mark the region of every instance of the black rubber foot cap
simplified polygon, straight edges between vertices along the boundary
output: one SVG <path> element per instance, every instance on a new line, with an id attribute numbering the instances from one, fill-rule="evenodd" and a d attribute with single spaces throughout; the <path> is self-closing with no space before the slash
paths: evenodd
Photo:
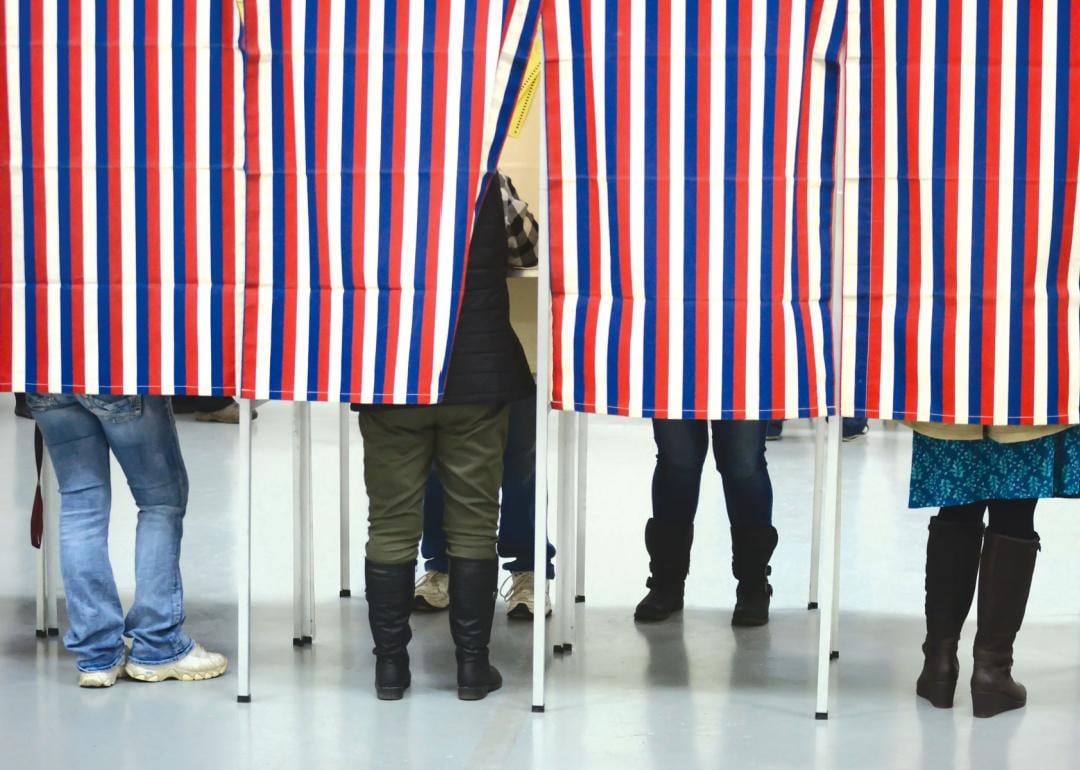
<path id="1" fill-rule="evenodd" d="M 840 655 L 839 651 L 831 651 L 830 654 L 830 660 L 838 660 L 840 656 Z"/>
<path id="2" fill-rule="evenodd" d="M 310 636 L 303 636 L 302 641 L 305 646 L 310 646 L 313 642 L 313 638 Z"/>
<path id="3" fill-rule="evenodd" d="M 571 654 L 573 650 L 573 646 L 571 643 L 563 644 L 563 650 L 564 654 Z"/>
<path id="4" fill-rule="evenodd" d="M 302 638 L 293 638 L 292 643 L 294 647 L 304 647 L 304 642 Z"/>
<path id="5" fill-rule="evenodd" d="M 247 704 L 251 703 L 251 695 L 237 695 L 237 703 Z"/>
<path id="6" fill-rule="evenodd" d="M 561 655 L 564 651 L 564 645 L 553 645 L 553 653 L 557 655 Z"/>
<path id="7" fill-rule="evenodd" d="M 47 634 L 48 632 L 48 636 L 52 637 L 59 636 L 59 629 L 55 628 L 49 628 Z"/>
<path id="8" fill-rule="evenodd" d="M 351 598 L 352 594 L 351 595 L 351 590 L 347 589 L 343 589 L 339 591 L 339 598 Z"/>
<path id="9" fill-rule="evenodd" d="M 544 705 L 533 705 L 531 708 L 532 713 L 544 713 L 545 709 Z"/>
<path id="10" fill-rule="evenodd" d="M 828 712 L 816 712 L 815 719 L 820 721 L 824 721 L 828 720 Z"/>
<path id="11" fill-rule="evenodd" d="M 807 609 L 812 611 L 813 610 L 817 610 L 819 606 L 817 602 L 809 602 L 807 606 Z"/>
<path id="12" fill-rule="evenodd" d="M 587 598 L 583 595 L 577 595 L 575 598 L 575 603 L 585 603 L 586 599 Z"/>
<path id="13" fill-rule="evenodd" d="M 46 631 L 41 629 L 37 629 L 35 632 L 36 637 L 39 638 L 45 638 L 47 637 L 47 633 Z"/>

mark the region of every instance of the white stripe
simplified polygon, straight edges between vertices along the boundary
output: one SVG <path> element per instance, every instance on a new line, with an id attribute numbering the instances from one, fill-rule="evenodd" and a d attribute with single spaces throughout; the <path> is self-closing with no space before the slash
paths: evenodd
<path id="1" fill-rule="evenodd" d="M 669 286 L 667 299 L 668 329 L 668 370 L 667 413 L 670 417 L 681 418 L 683 409 L 684 325 L 686 291 L 684 283 L 685 235 L 685 193 L 684 182 L 687 177 L 685 165 L 686 105 L 686 8 L 684 3 L 675 2 L 670 4 L 670 84 L 659 84 L 659 88 L 667 88 L 670 100 L 667 117 L 669 121 L 669 155 L 670 171 L 668 181 L 669 238 L 667 255 L 664 255 L 664 243 L 658 243 L 658 257 L 667 259 L 669 274 Z M 657 307 L 658 317 L 666 311 L 662 305 Z M 658 401 L 666 394 L 657 392 Z"/>
<path id="2" fill-rule="evenodd" d="M 8 76 L 11 166 L 11 183 L 12 285 L 13 300 L 12 315 L 12 386 L 15 391 L 26 390 L 25 351 L 26 322 L 24 257 L 27 237 L 24 226 L 23 176 L 29 171 L 23 167 L 21 120 L 21 79 L 27 75 L 21 72 L 19 56 L 21 50 L 19 45 L 8 43 L 5 51 Z M 19 3 L 7 3 L 6 30 L 5 40 L 16 42 L 19 38 Z"/>
<path id="3" fill-rule="evenodd" d="M 934 225 L 933 218 L 933 124 L 936 71 L 934 49 L 936 34 L 936 12 L 932 6 L 924 5 L 923 13 L 920 102 L 919 177 L 921 209 L 920 233 L 922 237 L 921 250 L 922 259 L 918 345 L 918 380 L 917 419 L 924 422 L 930 420 L 931 390 L 931 326 L 933 310 L 934 279 L 932 266 Z"/>
<path id="4" fill-rule="evenodd" d="M 1074 228 L 1070 253 L 1062 257 L 1069 259 L 1068 276 L 1068 320 L 1067 324 L 1068 346 L 1068 396 L 1067 401 L 1068 423 L 1072 425 L 1080 424 L 1080 233 L 1075 229 L 1080 222 L 1080 196 L 1074 202 L 1073 220 Z M 1067 173 L 1075 180 L 1080 169 L 1072 168 Z"/>
<path id="5" fill-rule="evenodd" d="M 362 378 L 363 384 L 362 402 L 372 403 L 376 392 L 382 395 L 383 383 L 375 383 L 375 355 L 378 337 L 377 314 L 380 291 L 378 287 L 378 266 L 380 238 L 388 235 L 380 231 L 380 174 L 384 163 L 381 156 L 384 4 L 375 2 L 369 5 L 370 10 L 368 52 L 368 112 L 366 145 L 367 149 L 364 263 L 364 276 L 363 285 L 367 290 L 362 309 L 365 314 L 364 329 Z M 450 51 L 461 50 L 453 47 L 453 42 L 461 40 L 460 27 L 463 15 L 455 13 L 451 15 Z M 459 64 L 453 61 L 450 68 L 452 77 Z M 385 164 L 389 165 L 391 159 L 386 159 Z M 453 269 L 448 263 L 447 270 Z"/>
<path id="6" fill-rule="evenodd" d="M 588 406 L 599 414 L 607 413 L 609 405 L 607 396 L 609 384 L 618 379 L 618 369 L 608 370 L 608 350 L 611 343 L 610 332 L 613 305 L 611 235 L 612 228 L 618 228 L 618 219 L 609 219 L 609 196 L 615 193 L 608 184 L 608 163 L 606 142 L 607 120 L 618 116 L 608 116 L 604 107 L 606 100 L 606 56 L 594 55 L 591 59 L 593 67 L 594 103 L 588 106 L 594 111 L 597 140 L 596 144 L 597 184 L 599 220 L 596 224 L 599 235 L 599 257 L 600 273 L 591 292 L 596 299 L 598 317 L 595 349 L 591 351 L 596 375 L 596 392 L 595 403 Z M 594 3 L 592 9 L 593 52 L 605 52 L 607 30 L 606 21 L 606 6 L 602 3 Z"/>
<path id="7" fill-rule="evenodd" d="M 328 256 L 330 275 L 322 278 L 330 286 L 329 306 L 322 310 L 329 313 L 329 339 L 322 342 L 328 345 L 328 392 L 320 395 L 330 401 L 339 401 L 341 393 L 343 328 L 343 291 L 342 260 L 347 259 L 351 261 L 352 255 L 343 253 L 341 236 L 343 135 L 342 130 L 344 90 L 344 37 L 345 27 L 343 2 L 329 5 L 329 33 L 328 76 L 327 167 L 326 171 L 328 236 L 329 252 Z"/>
<path id="8" fill-rule="evenodd" d="M 46 285 L 46 330 L 38 330 L 48 335 L 48 367 L 47 378 L 38 370 L 38 381 L 52 393 L 61 392 L 61 373 L 60 278 L 58 174 L 58 90 L 56 14 L 46 11 L 43 15 L 43 83 L 37 86 L 43 90 L 43 140 L 46 243 L 45 255 L 46 276 L 36 276 L 40 287 L 43 278 Z"/>
<path id="9" fill-rule="evenodd" d="M 749 161 L 746 191 L 748 202 L 745 309 L 737 312 L 746 312 L 746 357 L 744 361 L 736 362 L 736 366 L 743 366 L 745 371 L 745 419 L 757 419 L 760 407 L 761 301 L 762 262 L 761 257 L 763 211 L 763 165 L 764 143 L 761 139 L 764 133 L 765 85 L 764 51 L 767 16 L 765 3 L 753 3 L 750 57 L 741 61 L 750 65 L 749 145 L 748 150 Z"/>
<path id="10" fill-rule="evenodd" d="M 793 261 L 798 258 L 794 250 L 793 234 L 795 223 L 795 182 L 797 171 L 795 166 L 799 135 L 800 108 L 803 95 L 803 73 L 806 60 L 806 4 L 796 2 L 791 5 L 792 17 L 790 21 L 788 75 L 788 101 L 785 114 L 777 117 L 778 122 L 787 119 L 783 174 L 785 182 L 784 239 L 782 244 L 774 244 L 774 248 L 784 248 L 784 283 L 782 303 L 785 352 L 783 365 L 785 370 L 783 404 L 773 402 L 773 408 L 783 408 L 785 418 L 797 418 L 799 401 L 798 359 L 801 353 L 797 347 L 796 326 L 793 303 Z M 810 306 L 803 306 L 802 313 L 811 312 Z"/>
<path id="11" fill-rule="evenodd" d="M 646 218 L 644 184 L 630 184 L 630 258 L 632 269 L 632 317 L 629 367 L 630 379 L 629 416 L 641 416 L 643 409 L 644 335 L 644 315 L 646 300 L 644 281 L 644 226 Z M 644 116 L 646 88 L 644 50 L 646 34 L 645 3 L 631 3 L 630 66 L 630 116 Z M 630 163 L 629 176 L 631 180 L 645 178 L 644 120 L 630 120 Z"/>
<path id="12" fill-rule="evenodd" d="M 846 124 L 836 123 L 833 151 L 837 151 L 841 142 L 846 145 L 845 169 L 834 169 L 837 184 L 844 186 L 843 239 L 848 246 L 844 256 L 832 253 L 832 270 L 842 270 L 842 276 L 831 273 L 834 279 L 827 290 L 832 292 L 831 314 L 821 310 L 823 261 L 822 245 L 818 227 L 821 215 L 821 196 L 816 189 L 822 182 L 822 141 L 824 120 L 823 107 L 826 84 L 825 58 L 837 10 L 837 0 L 828 0 L 822 10 L 817 37 L 810 42 L 814 52 L 809 92 L 806 96 L 809 112 L 806 148 L 808 157 L 807 212 L 807 242 L 809 293 L 806 299 L 810 314 L 812 336 L 806 342 L 815 357 L 816 383 L 807 383 L 811 390 L 811 402 L 818 416 L 824 416 L 835 399 L 833 393 L 828 391 L 825 357 L 826 323 L 839 338 L 834 349 L 842 349 L 840 362 L 834 359 L 835 376 L 843 376 L 842 381 L 853 382 L 856 323 L 854 299 L 856 292 L 858 214 L 857 210 L 859 129 L 859 90 L 861 86 L 858 69 L 859 43 L 857 36 L 849 36 L 847 66 L 843 68 L 837 90 L 837 108 L 849 116 Z M 844 387 L 838 407 L 846 414 L 852 414 L 854 407 L 854 390 Z M 857 4 L 852 4 L 848 23 L 855 29 L 858 21 Z M 842 315 L 842 328 L 836 328 L 836 319 Z M 847 104 L 839 104 L 846 94 Z M 836 210 L 833 215 L 839 217 L 842 213 Z"/>
<path id="13" fill-rule="evenodd" d="M 1011 309 L 1010 305 L 1012 260 L 1023 256 L 1012 254 L 1012 234 L 1014 206 L 1012 180 L 1015 174 L 1014 168 L 1016 109 L 1015 52 L 1015 39 L 1011 38 L 1017 29 L 1017 8 L 1015 3 L 1002 3 L 1002 27 L 1003 31 L 1002 50 L 1000 157 L 999 176 L 1003 183 L 999 185 L 1000 205 L 998 219 L 998 256 L 996 321 L 995 332 L 994 424 L 1008 424 L 1008 402 L 1010 341 L 1009 337 Z M 991 59 L 995 52 L 990 52 Z"/>
<path id="14" fill-rule="evenodd" d="M 710 415 L 722 415 L 724 374 L 723 359 L 724 321 L 724 267 L 723 254 L 727 223 L 725 219 L 724 200 L 728 190 L 724 168 L 726 147 L 725 107 L 726 93 L 726 14 L 715 8 L 711 20 L 711 93 L 709 98 L 710 120 L 710 232 L 716 236 L 709 239 L 708 250 L 699 252 L 708 255 L 709 279 L 709 342 L 708 349 L 709 371 L 707 407 Z"/>
<path id="15" fill-rule="evenodd" d="M 274 133 L 271 60 L 269 55 L 270 43 L 269 13 L 259 12 L 258 17 L 260 54 L 255 65 L 258 69 L 259 146 L 260 172 L 259 180 L 260 210 L 258 254 L 259 266 L 258 286 L 257 347 L 255 398 L 279 397 L 280 393 L 270 393 L 270 374 L 273 282 L 274 216 L 273 202 L 275 185 L 285 183 L 273 173 L 273 149 Z"/>
<path id="16" fill-rule="evenodd" d="M 84 356 L 85 386 L 88 393 L 96 393 L 99 387 L 97 237 L 97 206 L 96 107 L 97 90 L 95 66 L 96 34 L 95 25 L 94 0 L 82 0 L 81 76 L 82 156 L 82 216 L 84 303 Z"/>
<path id="17" fill-rule="evenodd" d="M 562 327 L 553 331 L 561 337 L 563 391 L 555 395 L 565 409 L 576 407 L 574 385 L 576 377 L 574 340 L 576 309 L 580 288 L 577 263 L 580 250 L 588 247 L 589 233 L 580 229 L 581 223 L 577 218 L 578 196 L 587 196 L 587 184 L 579 184 L 579 178 L 587 175 L 587 169 L 578 169 L 576 163 L 577 142 L 586 142 L 587 138 L 576 133 L 579 128 L 574 119 L 574 102 L 580 96 L 575 89 L 572 69 L 574 60 L 571 55 L 570 10 L 560 3 L 555 25 L 558 32 L 560 60 L 558 68 L 559 92 L 562 99 L 562 129 L 561 136 L 563 221 L 565 225 L 562 255 L 562 262 L 565 296 L 554 300 L 562 304 Z"/>
<path id="18" fill-rule="evenodd" d="M 245 312 L 246 257 L 247 234 L 247 190 L 245 166 L 246 157 L 245 110 L 246 91 L 244 61 L 240 48 L 236 46 L 230 52 L 233 60 L 234 150 L 230 170 L 234 179 L 234 200 L 235 244 L 234 265 L 235 285 L 233 289 L 235 302 L 234 331 L 236 343 L 234 354 L 236 377 L 235 387 L 238 394 L 241 385 L 244 344 L 243 336 Z M 234 20 L 234 39 L 238 39 L 238 33 L 241 23 L 235 4 L 231 7 Z M 257 91 L 249 98 L 258 99 Z"/>
<path id="19" fill-rule="evenodd" d="M 294 2 L 292 26 L 293 39 L 284 43 L 291 48 L 293 57 L 292 80 L 294 99 L 293 107 L 294 117 L 296 192 L 296 230 L 295 237 L 296 259 L 296 325 L 293 396 L 295 400 L 307 401 L 308 379 L 309 327 L 311 320 L 311 305 L 312 289 L 310 263 L 311 255 L 310 231 L 318 225 L 309 219 L 307 143 L 306 121 L 315 117 L 306 115 L 306 70 L 307 66 L 305 37 L 308 7 L 306 3 Z M 311 8 L 311 13 L 317 13 L 316 8 Z"/>
<path id="20" fill-rule="evenodd" d="M 121 271 L 121 276 L 109 275 L 112 284 L 120 283 L 122 300 L 122 329 L 123 393 L 134 394 L 138 388 L 137 273 L 134 152 L 135 134 L 134 100 L 123 96 L 134 94 L 134 50 L 130 42 L 134 37 L 133 5 L 124 3 L 119 8 L 119 29 L 120 43 L 118 47 L 120 97 L 118 101 L 120 108 L 119 124 L 120 136 L 119 169 L 111 169 L 110 173 L 120 173 Z M 115 385 L 117 372 L 112 372 Z"/>
<path id="21" fill-rule="evenodd" d="M 872 409 L 878 409 L 884 420 L 893 417 L 892 411 L 895 381 L 894 335 L 896 318 L 897 276 L 898 257 L 897 246 L 900 236 L 898 225 L 898 180 L 899 175 L 898 124 L 899 110 L 897 80 L 892 68 L 884 77 L 885 85 L 885 141 L 884 146 L 885 164 L 883 186 L 884 192 L 882 318 L 880 349 L 880 397 L 878 403 L 867 405 Z M 884 6 L 884 50 L 880 53 L 883 62 L 897 62 L 899 53 L 896 47 L 896 5 L 887 1 Z"/>
<path id="22" fill-rule="evenodd" d="M 218 237 L 217 233 L 211 233 L 210 218 L 211 195 L 210 142 L 209 114 L 211 110 L 220 110 L 222 105 L 211 103 L 211 93 L 209 67 L 209 3 L 196 3 L 196 19 L 195 36 L 197 48 L 195 63 L 195 104 L 187 106 L 195 111 L 196 136 L 191 138 L 195 141 L 196 159 L 196 172 L 196 237 L 198 281 L 197 286 L 198 373 L 188 373 L 188 380 L 196 383 L 200 394 L 212 395 L 212 340 L 215 335 L 221 335 L 222 329 L 213 329 L 211 315 L 212 275 L 211 237 Z M 213 141 L 219 141 L 219 137 L 213 137 Z"/>

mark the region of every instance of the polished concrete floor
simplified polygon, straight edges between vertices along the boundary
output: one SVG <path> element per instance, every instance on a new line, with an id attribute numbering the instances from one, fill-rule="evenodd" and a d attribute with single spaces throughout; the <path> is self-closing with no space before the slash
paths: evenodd
<path id="1" fill-rule="evenodd" d="M 680 619 L 658 626 L 637 627 L 630 618 L 648 572 L 641 532 L 646 518 L 652 446 L 647 424 L 596 419 L 591 435 L 586 605 L 576 606 L 579 641 L 570 657 L 550 659 L 546 714 L 530 714 L 530 626 L 497 618 L 492 652 L 506 679 L 506 688 L 481 703 L 459 703 L 454 695 L 453 658 L 444 616 L 415 618 L 414 687 L 402 703 L 378 703 L 370 690 L 373 667 L 364 599 L 337 599 L 336 411 L 315 407 L 317 640 L 310 650 L 292 648 L 289 410 L 277 404 L 265 407 L 256 423 L 254 703 L 236 704 L 234 675 L 210 683 L 144 685 L 123 681 L 110 691 L 81 691 L 75 685 L 73 662 L 57 640 L 38 641 L 33 632 L 35 556 L 28 543 L 32 423 L 11 417 L 11 397 L 1 396 L 0 409 L 0 768 L 426 768 L 911 768 L 1080 768 L 1080 599 L 1076 547 L 1080 542 L 1080 510 L 1073 504 L 1047 503 L 1036 520 L 1045 543 L 1017 653 L 1016 674 L 1029 686 L 1030 706 L 1021 712 L 976 723 L 962 685 L 954 711 L 937 711 L 915 700 L 912 690 L 920 659 L 922 570 L 926 515 L 904 509 L 910 440 L 904 430 L 874 426 L 870 436 L 843 449 L 844 493 L 841 660 L 834 664 L 830 721 L 813 720 L 817 615 L 807 611 L 812 440 L 807 424 L 792 424 L 782 441 L 768 445 L 782 542 L 774 560 L 774 612 L 768 628 L 733 632 L 728 623 L 733 590 L 719 479 L 709 472 L 704 483 L 686 611 Z M 181 436 L 192 482 L 184 555 L 189 632 L 214 649 L 235 654 L 238 512 L 234 506 L 235 427 L 182 422 Z M 131 596 L 134 507 L 117 473 L 112 549 L 121 592 Z M 354 455 L 354 592 L 361 596 L 363 495 L 358 448 Z"/>

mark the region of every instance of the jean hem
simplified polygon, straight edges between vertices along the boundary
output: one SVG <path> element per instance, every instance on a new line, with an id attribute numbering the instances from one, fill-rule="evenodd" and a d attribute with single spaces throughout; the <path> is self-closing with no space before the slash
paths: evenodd
<path id="1" fill-rule="evenodd" d="M 187 656 L 194 649 L 195 645 L 194 640 L 188 639 L 183 649 L 183 651 L 163 660 L 157 660 L 151 661 L 143 659 L 139 659 L 133 656 L 129 656 L 129 661 L 138 665 L 151 666 L 155 666 L 166 665 L 170 663 L 175 662 Z"/>
<path id="2" fill-rule="evenodd" d="M 77 663 L 77 670 L 81 673 L 91 674 L 109 670 L 121 664 L 124 660 L 124 654 L 120 653 L 109 665 L 89 667 Z"/>

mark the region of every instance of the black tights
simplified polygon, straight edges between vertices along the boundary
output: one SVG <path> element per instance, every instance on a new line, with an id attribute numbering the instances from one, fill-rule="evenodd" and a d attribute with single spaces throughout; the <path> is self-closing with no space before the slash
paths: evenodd
<path id="1" fill-rule="evenodd" d="M 975 525 L 982 522 L 985 512 L 989 507 L 989 529 L 998 534 L 1019 539 L 1031 540 L 1037 536 L 1034 530 L 1034 516 L 1037 500 L 992 500 L 958 506 L 942 507 L 937 517 L 951 523 Z"/>

